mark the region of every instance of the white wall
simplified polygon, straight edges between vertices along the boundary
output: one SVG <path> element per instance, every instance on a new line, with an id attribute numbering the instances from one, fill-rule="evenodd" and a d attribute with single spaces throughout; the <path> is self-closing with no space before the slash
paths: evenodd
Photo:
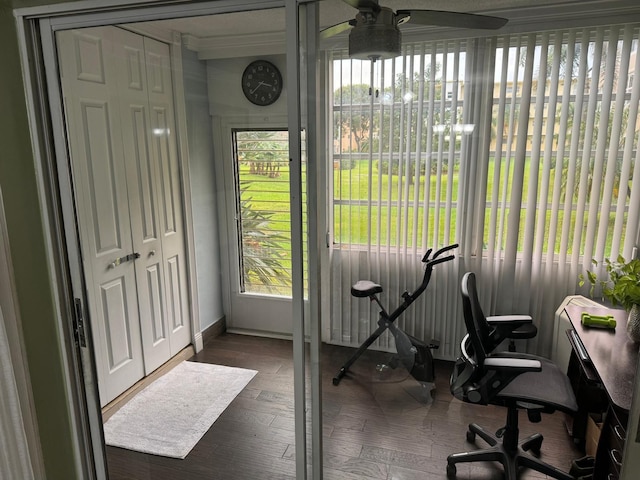
<path id="1" fill-rule="evenodd" d="M 199 315 L 202 331 L 223 318 L 220 258 L 219 231 L 216 198 L 216 189 L 211 121 L 207 88 L 207 75 L 205 62 L 198 60 L 196 53 L 183 48 L 182 59 L 187 121 L 190 174 L 194 228 L 197 283 L 198 282 Z"/>

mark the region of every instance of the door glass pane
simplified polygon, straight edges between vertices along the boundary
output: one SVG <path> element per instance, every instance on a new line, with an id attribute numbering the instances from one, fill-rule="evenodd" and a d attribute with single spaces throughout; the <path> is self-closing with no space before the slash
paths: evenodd
<path id="1" fill-rule="evenodd" d="M 244 293 L 277 295 L 290 297 L 292 293 L 291 284 L 291 227 L 289 173 L 288 133 L 287 130 L 234 130 L 234 158 L 239 258 L 240 290 Z"/>

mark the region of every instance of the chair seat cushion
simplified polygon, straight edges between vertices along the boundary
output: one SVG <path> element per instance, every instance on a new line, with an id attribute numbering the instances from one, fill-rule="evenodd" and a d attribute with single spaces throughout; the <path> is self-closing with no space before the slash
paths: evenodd
<path id="1" fill-rule="evenodd" d="M 538 405 L 551 407 L 555 409 L 571 413 L 577 411 L 577 404 L 569 378 L 552 362 L 545 358 L 531 355 L 521 354 L 517 357 L 539 360 L 543 371 L 524 373 L 518 376 L 502 390 L 497 395 L 490 403 L 505 404 L 513 401 L 528 402 Z M 490 357 L 499 356 L 514 357 L 511 352 L 495 353 Z"/>

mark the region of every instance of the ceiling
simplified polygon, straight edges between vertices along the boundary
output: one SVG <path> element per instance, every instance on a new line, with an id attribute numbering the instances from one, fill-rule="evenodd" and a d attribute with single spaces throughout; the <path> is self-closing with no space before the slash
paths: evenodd
<path id="1" fill-rule="evenodd" d="M 508 18 L 509 22 L 501 31 L 506 33 L 517 32 L 525 25 L 540 23 L 550 28 L 567 26 L 567 17 L 578 23 L 580 18 L 608 15 L 626 19 L 630 11 L 640 13 L 639 0 L 426 0 L 380 0 L 380 4 L 395 9 L 427 9 L 489 14 Z M 187 47 L 197 51 L 212 45 L 230 45 L 243 42 L 240 37 L 254 37 L 244 48 L 259 47 L 261 42 L 284 43 L 285 17 L 283 8 L 266 10 L 237 12 L 206 16 L 154 21 L 130 25 L 139 30 L 154 33 L 159 37 L 171 38 L 171 32 L 178 32 L 187 38 Z M 320 0 L 320 29 L 354 18 L 357 10 L 340 0 Z M 403 38 L 418 34 L 432 33 L 445 37 L 453 34 L 454 29 L 441 27 L 427 27 L 408 24 L 403 27 Z M 223 46 L 206 58 L 220 56 L 233 56 L 237 50 L 230 48 L 225 55 Z M 335 44 L 324 45 L 324 49 L 345 45 L 346 33 L 336 37 Z"/>
<path id="2" fill-rule="evenodd" d="M 153 22 L 156 26 L 168 28 L 173 30 L 203 38 L 204 37 L 262 33 L 268 32 L 283 31 L 285 27 L 283 8 L 282 9 L 263 10 L 258 14 L 254 11 L 242 12 Z M 531 6 L 533 0 L 381 0 L 380 4 L 393 8 L 394 10 L 411 9 L 452 10 L 461 12 L 484 13 L 520 7 Z M 321 28 L 336 24 L 354 17 L 357 12 L 354 8 L 339 0 L 321 0 L 320 5 L 320 24 Z M 567 0 L 537 0 L 535 4 L 540 5 L 567 3 Z"/>

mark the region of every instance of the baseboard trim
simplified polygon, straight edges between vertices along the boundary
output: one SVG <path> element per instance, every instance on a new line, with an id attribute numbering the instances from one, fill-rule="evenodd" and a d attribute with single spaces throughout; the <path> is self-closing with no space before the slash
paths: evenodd
<path id="1" fill-rule="evenodd" d="M 287 340 L 292 341 L 293 337 L 291 334 L 285 334 L 274 332 L 256 330 L 246 329 L 230 328 L 225 331 L 233 334 L 246 335 L 260 337 L 279 339 Z M 306 338 L 306 341 L 309 341 L 309 338 Z"/>
<path id="2" fill-rule="evenodd" d="M 226 324 L 226 319 L 224 316 L 219 320 L 211 325 L 201 332 L 202 334 L 203 344 L 210 340 L 214 339 L 218 337 L 227 331 Z"/>

